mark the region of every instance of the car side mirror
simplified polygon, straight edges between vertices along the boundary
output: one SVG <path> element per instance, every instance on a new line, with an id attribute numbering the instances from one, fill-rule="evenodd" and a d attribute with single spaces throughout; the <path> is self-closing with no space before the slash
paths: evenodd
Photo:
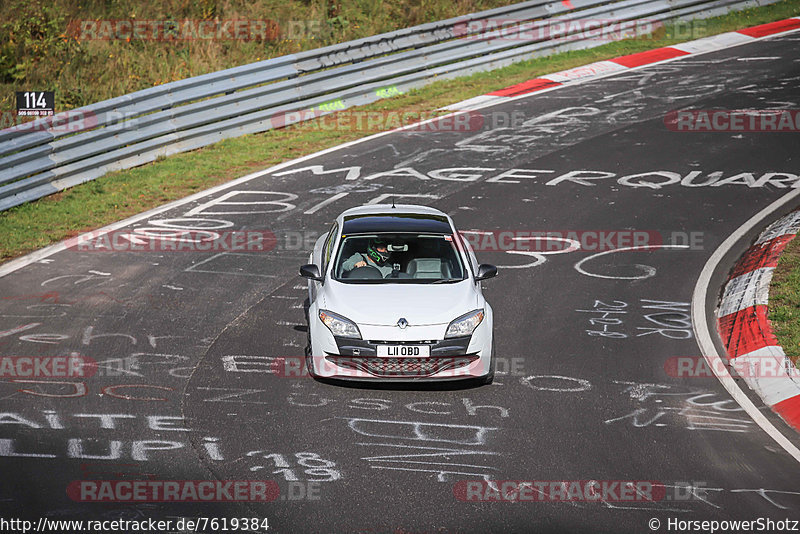
<path id="1" fill-rule="evenodd" d="M 479 264 L 477 273 L 475 277 L 475 281 L 479 281 L 484 280 L 495 277 L 497 274 L 497 267 L 493 265 L 487 264 Z"/>
<path id="2" fill-rule="evenodd" d="M 302 277 L 313 280 L 321 282 L 323 279 L 320 273 L 319 267 L 314 264 L 307 264 L 300 267 L 299 273 Z"/>

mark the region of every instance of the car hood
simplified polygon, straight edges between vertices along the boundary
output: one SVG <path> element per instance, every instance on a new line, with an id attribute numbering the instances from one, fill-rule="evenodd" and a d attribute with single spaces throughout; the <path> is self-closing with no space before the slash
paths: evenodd
<path id="1" fill-rule="evenodd" d="M 405 318 L 411 326 L 416 326 L 448 323 L 459 316 L 479 307 L 479 299 L 471 280 L 446 284 L 346 284 L 330 280 L 325 289 L 320 307 L 341 315 L 359 324 L 368 325 L 395 325 L 400 318 Z"/>

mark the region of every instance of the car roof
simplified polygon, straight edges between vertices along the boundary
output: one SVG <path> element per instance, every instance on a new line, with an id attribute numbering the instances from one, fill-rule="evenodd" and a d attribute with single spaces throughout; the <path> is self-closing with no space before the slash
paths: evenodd
<path id="1" fill-rule="evenodd" d="M 450 234 L 454 231 L 449 217 L 439 210 L 425 206 L 413 205 L 400 205 L 378 204 L 364 206 L 348 209 L 340 215 L 342 226 L 342 234 L 376 233 L 381 232 L 409 232 Z"/>
<path id="2" fill-rule="evenodd" d="M 346 217 L 351 215 L 372 214 L 395 213 L 402 213 L 433 214 L 447 216 L 438 209 L 427 206 L 408 204 L 397 204 L 393 206 L 392 204 L 371 204 L 354 207 L 346 210 L 339 217 Z"/>

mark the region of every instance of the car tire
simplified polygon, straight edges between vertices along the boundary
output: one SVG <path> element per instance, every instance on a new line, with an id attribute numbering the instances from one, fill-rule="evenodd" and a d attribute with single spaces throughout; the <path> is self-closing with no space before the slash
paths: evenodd
<path id="1" fill-rule="evenodd" d="M 304 350 L 306 368 L 310 376 L 313 378 L 317 376 L 313 370 L 312 344 L 311 333 L 311 322 L 309 312 L 310 306 L 305 308 L 304 312 L 305 314 L 307 325 L 307 345 Z"/>
<path id="2" fill-rule="evenodd" d="M 306 363 L 307 370 L 309 374 L 310 377 L 315 378 L 318 376 L 314 373 L 313 366 L 313 357 L 309 354 L 307 354 L 305 359 Z"/>
<path id="3" fill-rule="evenodd" d="M 491 360 L 489 373 L 480 379 L 480 385 L 489 385 L 493 383 L 495 375 L 496 366 L 496 362 L 494 348 L 493 344 L 492 349 Z"/>

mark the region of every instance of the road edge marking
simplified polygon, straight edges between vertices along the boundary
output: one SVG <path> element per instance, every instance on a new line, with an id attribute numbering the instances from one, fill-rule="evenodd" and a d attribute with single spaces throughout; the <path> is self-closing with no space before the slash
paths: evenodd
<path id="1" fill-rule="evenodd" d="M 753 216 L 731 234 L 714 252 L 705 264 L 697 281 L 692 295 L 691 308 L 692 323 L 697 343 L 706 361 L 722 385 L 758 426 L 796 460 L 800 463 L 800 449 L 778 430 L 756 406 L 734 380 L 727 369 L 727 359 L 723 360 L 718 353 L 708 326 L 706 303 L 712 275 L 725 255 L 749 232 L 777 210 L 800 196 L 800 190 L 795 190 L 779 198 Z"/>
<path id="2" fill-rule="evenodd" d="M 551 91 L 562 87 L 576 85 L 589 81 L 594 81 L 659 64 L 719 51 L 799 31 L 800 27 L 791 21 L 800 20 L 800 17 L 791 17 L 782 20 L 709 36 L 664 47 L 656 48 L 586 64 L 554 73 L 547 74 L 459 102 L 445 106 L 438 109 L 452 111 L 471 111 Z M 752 36 L 745 32 L 758 29 L 766 30 L 767 26 L 776 29 L 768 33 L 754 32 L 760 35 Z M 786 25 L 792 25 L 787 30 Z"/>

